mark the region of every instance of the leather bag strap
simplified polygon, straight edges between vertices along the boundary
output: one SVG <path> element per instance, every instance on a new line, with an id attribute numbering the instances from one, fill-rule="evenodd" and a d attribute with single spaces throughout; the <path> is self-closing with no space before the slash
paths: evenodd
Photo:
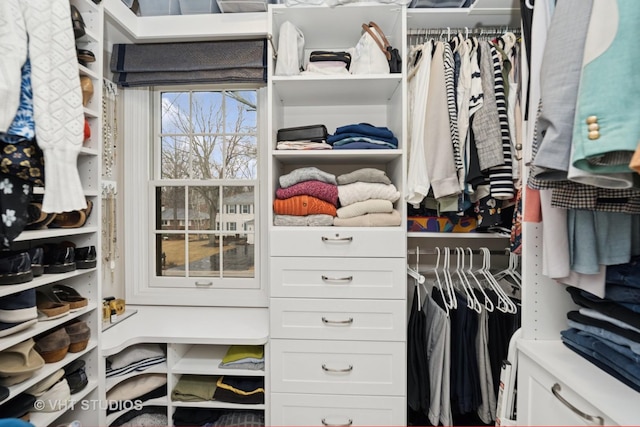
<path id="1" fill-rule="evenodd" d="M 363 30 L 367 32 L 371 36 L 385 56 L 389 61 L 391 58 L 391 54 L 386 48 L 388 45 L 387 39 L 377 25 L 376 23 L 370 22 L 369 25 L 363 23 L 362 26 Z M 371 27 L 375 28 L 378 33 L 380 34 L 380 39 L 376 34 L 375 32 L 371 30 Z"/>

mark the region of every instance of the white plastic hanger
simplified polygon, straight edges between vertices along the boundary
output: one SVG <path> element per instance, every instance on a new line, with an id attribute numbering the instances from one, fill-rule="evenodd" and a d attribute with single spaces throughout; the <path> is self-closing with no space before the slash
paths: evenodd
<path id="1" fill-rule="evenodd" d="M 466 295 L 468 299 L 468 308 L 472 309 L 480 314 L 482 310 L 482 306 L 473 290 L 473 288 L 465 275 L 463 270 L 464 266 L 464 250 L 459 247 L 455 247 L 456 255 L 456 273 Z"/>
<path id="2" fill-rule="evenodd" d="M 450 299 L 445 294 L 438 270 L 439 266 L 441 253 L 439 247 L 435 248 L 437 254 L 436 263 L 433 272 L 435 276 L 436 280 L 436 286 L 440 293 L 444 303 L 444 307 L 447 316 L 449 316 L 450 304 Z M 447 291 L 448 294 L 448 288 Z"/>
<path id="3" fill-rule="evenodd" d="M 457 299 L 455 296 L 455 292 L 449 269 L 450 267 L 450 252 L 448 247 L 444 247 L 443 273 L 445 280 L 445 284 L 448 292 L 449 298 L 449 308 L 457 309 Z"/>
<path id="4" fill-rule="evenodd" d="M 474 284 L 480 290 L 484 297 L 484 305 L 485 309 L 489 312 L 493 312 L 495 307 L 494 304 L 486 293 L 484 288 L 478 279 L 475 275 L 473 271 L 473 251 L 471 248 L 467 248 L 469 255 L 469 268 L 465 272 L 468 279 L 470 276 L 473 282 L 469 281 L 472 285 Z"/>
<path id="5" fill-rule="evenodd" d="M 517 312 L 517 308 L 515 304 L 506 294 L 493 275 L 490 270 L 490 253 L 489 249 L 485 247 L 481 249 L 484 255 L 484 261 L 486 261 L 485 268 L 485 276 L 490 282 L 494 290 L 499 296 L 499 302 L 502 302 L 506 312 L 514 314 Z"/>

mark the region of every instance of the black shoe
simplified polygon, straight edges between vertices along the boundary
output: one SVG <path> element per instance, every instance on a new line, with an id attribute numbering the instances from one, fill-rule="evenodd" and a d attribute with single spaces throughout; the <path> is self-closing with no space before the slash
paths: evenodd
<path id="1" fill-rule="evenodd" d="M 31 267 L 34 277 L 39 277 L 44 273 L 43 258 L 44 251 L 42 247 L 37 247 L 31 248 L 28 252 L 30 256 L 31 262 Z"/>
<path id="2" fill-rule="evenodd" d="M 83 18 L 78 9 L 74 5 L 70 5 L 72 25 L 75 39 L 78 39 L 86 34 L 85 25 Z"/>
<path id="3" fill-rule="evenodd" d="M 91 245 L 85 247 L 75 248 L 75 260 L 77 269 L 86 269 L 95 268 L 97 264 L 97 255 L 95 246 Z"/>
<path id="4" fill-rule="evenodd" d="M 28 282 L 33 279 L 33 274 L 31 268 L 31 260 L 29 254 L 26 252 L 18 252 L 20 253 L 10 252 L 3 254 L 0 251 L 0 285 L 16 284 Z"/>
<path id="5" fill-rule="evenodd" d="M 74 248 L 69 246 L 65 246 L 54 244 L 48 244 L 44 246 L 43 263 L 44 273 L 50 274 L 53 273 L 63 273 L 73 271 L 76 269 L 75 256 Z"/>

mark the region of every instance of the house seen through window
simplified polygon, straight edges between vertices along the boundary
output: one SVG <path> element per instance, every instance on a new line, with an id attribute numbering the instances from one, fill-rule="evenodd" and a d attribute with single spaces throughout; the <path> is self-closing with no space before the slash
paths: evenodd
<path id="1" fill-rule="evenodd" d="M 178 278 L 209 278 L 213 279 L 255 278 L 256 239 L 255 220 L 257 201 L 257 155 L 258 151 L 257 94 L 255 90 L 187 90 L 183 91 L 159 91 L 157 98 L 160 105 L 156 110 L 160 117 L 159 129 L 153 186 L 155 190 L 155 276 Z"/>

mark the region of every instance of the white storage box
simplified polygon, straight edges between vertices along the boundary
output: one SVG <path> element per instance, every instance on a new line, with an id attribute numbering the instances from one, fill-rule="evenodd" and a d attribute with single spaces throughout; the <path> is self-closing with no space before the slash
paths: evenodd
<path id="1" fill-rule="evenodd" d="M 219 13 L 220 11 L 218 4 L 216 0 L 179 0 L 181 12 L 183 15 L 198 14 Z"/>
<path id="2" fill-rule="evenodd" d="M 139 11 L 141 16 L 151 16 L 174 15 L 181 15 L 179 0 L 139 0 Z"/>
<path id="3" fill-rule="evenodd" d="M 268 0 L 217 0 L 218 6 L 221 12 L 226 13 L 256 12 L 266 12 L 267 10 Z"/>

